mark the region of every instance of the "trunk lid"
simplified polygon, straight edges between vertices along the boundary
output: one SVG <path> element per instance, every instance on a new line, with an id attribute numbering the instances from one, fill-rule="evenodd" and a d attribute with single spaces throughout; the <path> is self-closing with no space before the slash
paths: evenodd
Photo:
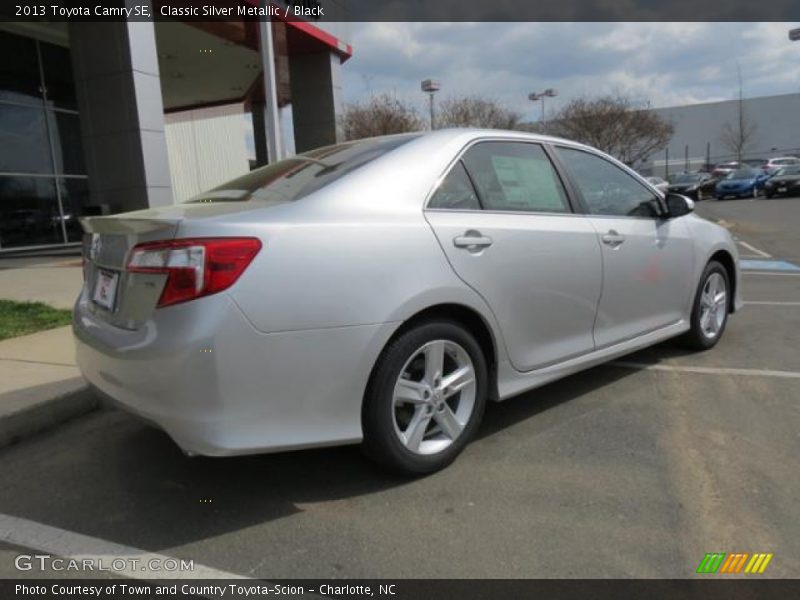
<path id="1" fill-rule="evenodd" d="M 86 217 L 80 220 L 85 232 L 83 253 L 85 262 L 85 300 L 88 309 L 99 319 L 125 329 L 137 329 L 150 318 L 157 304 L 166 280 L 166 275 L 149 273 L 131 273 L 126 271 L 128 257 L 134 246 L 141 243 L 175 239 L 182 223 L 205 221 L 275 205 L 280 203 L 256 201 L 239 202 L 228 201 L 179 204 L 108 216 Z"/>
<path id="2" fill-rule="evenodd" d="M 155 308 L 167 277 L 159 274 L 128 273 L 125 269 L 130 250 L 138 243 L 174 239 L 181 219 L 132 218 L 125 216 L 106 217 L 89 217 L 81 220 L 85 232 L 83 249 L 86 303 L 88 308 L 97 318 L 126 329 L 136 329 L 149 318 Z"/>

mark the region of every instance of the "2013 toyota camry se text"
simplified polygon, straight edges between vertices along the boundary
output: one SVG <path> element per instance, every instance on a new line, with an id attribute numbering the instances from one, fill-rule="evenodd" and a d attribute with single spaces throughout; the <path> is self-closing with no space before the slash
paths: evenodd
<path id="1" fill-rule="evenodd" d="M 325 147 L 268 165 L 181 204 L 84 220 L 85 283 L 73 312 L 78 364 L 90 384 L 121 407 L 163 428 L 188 453 L 221 456 L 360 442 L 368 455 L 393 469 L 416 474 L 438 470 L 452 461 L 478 429 L 487 401 L 499 401 L 602 362 L 678 335 L 696 350 L 713 347 L 723 334 L 728 316 L 741 306 L 737 251 L 728 231 L 693 214 L 689 198 L 659 192 L 621 163 L 589 147 L 564 140 L 521 133 L 461 129 L 374 138 Z"/>

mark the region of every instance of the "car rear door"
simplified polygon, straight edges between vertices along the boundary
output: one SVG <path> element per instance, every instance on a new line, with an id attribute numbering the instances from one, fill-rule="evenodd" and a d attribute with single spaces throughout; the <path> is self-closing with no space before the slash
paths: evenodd
<path id="1" fill-rule="evenodd" d="M 429 200 L 425 214 L 452 266 L 461 279 L 474 289 L 487 301 L 499 324 L 512 365 L 520 371 L 532 370 L 592 351 L 594 347 L 592 330 L 602 285 L 600 248 L 594 229 L 585 216 L 574 213 L 562 183 L 543 147 L 539 144 L 507 141 L 481 141 L 468 148 L 441 181 Z"/>
<path id="2" fill-rule="evenodd" d="M 624 341 L 678 322 L 683 318 L 693 287 L 693 253 L 689 230 L 683 219 L 665 219 L 660 217 L 660 202 L 655 193 L 617 165 L 596 154 L 573 148 L 558 146 L 556 151 L 578 193 L 601 242 L 604 278 L 603 289 L 594 330 L 594 338 L 598 348 Z"/>

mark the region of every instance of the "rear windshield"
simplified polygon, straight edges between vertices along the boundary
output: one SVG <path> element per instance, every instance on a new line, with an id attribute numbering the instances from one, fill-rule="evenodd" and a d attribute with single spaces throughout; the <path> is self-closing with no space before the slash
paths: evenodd
<path id="1" fill-rule="evenodd" d="M 742 170 L 737 170 L 730 173 L 726 178 L 731 180 L 738 179 L 744 179 L 755 178 L 758 173 L 751 169 L 740 169 Z"/>
<path id="2" fill-rule="evenodd" d="M 316 149 L 254 170 L 247 174 L 187 200 L 186 203 L 231 202 L 258 200 L 273 202 L 291 202 L 303 198 L 419 136 L 417 134 L 355 141 Z"/>
<path id="3" fill-rule="evenodd" d="M 777 176 L 793 175 L 800 175 L 800 166 L 791 166 L 787 167 L 784 167 L 778 170 L 776 173 Z"/>
<path id="4" fill-rule="evenodd" d="M 690 183 L 699 182 L 703 180 L 704 176 L 700 174 L 692 173 L 686 173 L 682 174 L 679 174 L 674 177 L 673 183 Z"/>

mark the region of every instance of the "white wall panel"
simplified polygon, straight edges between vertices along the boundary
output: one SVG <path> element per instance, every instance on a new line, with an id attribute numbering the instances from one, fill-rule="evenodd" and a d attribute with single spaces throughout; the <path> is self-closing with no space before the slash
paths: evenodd
<path id="1" fill-rule="evenodd" d="M 237 104 L 168 114 L 166 118 L 166 133 L 173 191 L 176 202 L 180 202 L 233 178 L 248 172 L 249 166 L 245 135 L 246 124 L 244 119 L 242 106 Z"/>

